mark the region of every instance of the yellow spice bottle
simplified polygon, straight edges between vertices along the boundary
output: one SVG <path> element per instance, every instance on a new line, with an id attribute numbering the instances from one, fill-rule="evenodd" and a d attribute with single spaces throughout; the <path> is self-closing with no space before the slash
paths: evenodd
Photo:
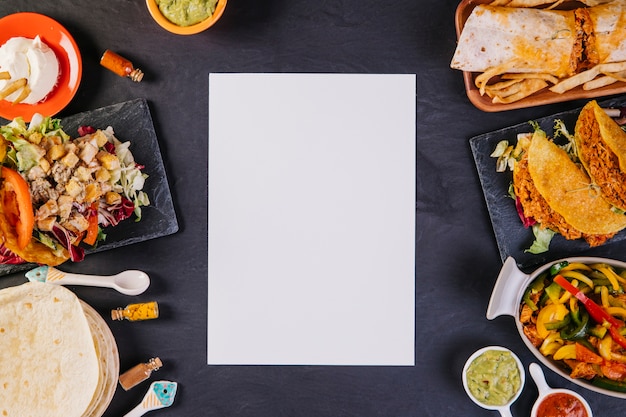
<path id="1" fill-rule="evenodd" d="M 130 304 L 123 308 L 118 308 L 111 311 L 111 316 L 113 320 L 118 320 L 120 321 L 125 319 L 131 321 L 139 321 L 159 318 L 159 309 L 156 301 L 151 301 L 151 302 L 132 304 Z"/>

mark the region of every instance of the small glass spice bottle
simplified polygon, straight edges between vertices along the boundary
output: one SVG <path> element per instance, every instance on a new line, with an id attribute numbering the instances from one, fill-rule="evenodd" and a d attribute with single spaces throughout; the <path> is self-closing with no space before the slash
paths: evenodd
<path id="1" fill-rule="evenodd" d="M 153 371 L 158 371 L 162 366 L 161 360 L 157 357 L 151 359 L 146 363 L 141 363 L 124 372 L 119 378 L 120 385 L 127 391 L 142 382 L 149 378 Z"/>
<path id="2" fill-rule="evenodd" d="M 130 304 L 123 308 L 120 307 L 111 311 L 111 319 L 120 321 L 125 319 L 131 321 L 138 321 L 154 319 L 158 318 L 159 312 L 158 304 L 155 300 L 150 302 L 142 303 Z"/>
<path id="3" fill-rule="evenodd" d="M 143 72 L 139 69 L 134 67 L 130 61 L 114 52 L 107 49 L 103 54 L 101 58 L 100 63 L 102 66 L 122 77 L 127 77 L 136 82 L 140 82 L 143 78 Z"/>

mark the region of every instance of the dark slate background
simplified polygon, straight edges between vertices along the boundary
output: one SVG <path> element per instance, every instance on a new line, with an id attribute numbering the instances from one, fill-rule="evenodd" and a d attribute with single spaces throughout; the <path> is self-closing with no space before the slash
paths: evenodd
<path id="1" fill-rule="evenodd" d="M 76 1 L 0 0 L 0 16 L 20 11 L 36 11 L 56 19 L 74 35 L 82 55 L 84 72 L 80 89 L 61 117 L 137 99 L 145 100 L 151 114 L 179 228 L 177 233 L 89 255 L 83 263 L 63 266 L 64 271 L 110 275 L 125 269 L 144 269 L 153 278 L 149 291 L 136 298 L 124 296 L 107 289 L 71 288 L 107 319 L 110 309 L 136 301 L 158 300 L 162 310 L 160 319 L 142 323 L 109 323 L 119 346 L 122 371 L 157 355 L 165 364 L 152 378 L 176 380 L 181 384 L 173 407 L 155 412 L 162 416 L 315 417 L 381 417 L 482 416 L 498 414 L 480 409 L 464 395 L 460 374 L 464 362 L 474 350 L 492 343 L 509 347 L 519 355 L 526 366 L 534 359 L 522 342 L 510 316 L 489 321 L 484 317 L 489 297 L 502 262 L 469 141 L 473 137 L 583 105 L 579 101 L 500 113 L 485 113 L 474 108 L 465 95 L 462 74 L 448 68 L 455 45 L 454 13 L 459 2 L 450 0 L 399 0 L 388 2 L 365 0 L 306 1 L 302 0 L 230 0 L 222 18 L 212 29 L 195 36 L 177 36 L 164 31 L 151 19 L 143 0 Z M 417 73 L 416 330 L 416 367 L 206 366 L 208 73 L 213 72 Z M 99 67 L 100 55 L 108 48 L 130 59 L 146 73 L 143 82 L 136 84 Z M 585 395 L 597 416 L 619 415 L 624 400 L 602 396 L 578 387 L 548 371 L 547 380 L 553 386 L 572 388 Z M 142 400 L 148 383 L 126 392 L 118 388 L 106 417 L 122 416 Z M 537 391 L 529 377 L 522 395 L 512 408 L 513 416 L 528 416 Z M 626 259 L 623 242 L 586 253 Z M 0 288 L 26 281 L 20 272 L 0 278 Z"/>

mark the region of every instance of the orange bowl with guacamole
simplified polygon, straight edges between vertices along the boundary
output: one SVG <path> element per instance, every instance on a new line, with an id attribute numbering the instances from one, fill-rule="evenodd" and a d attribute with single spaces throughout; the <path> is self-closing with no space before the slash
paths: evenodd
<path id="1" fill-rule="evenodd" d="M 154 20 L 163 28 L 170 32 L 181 35 L 191 35 L 199 33 L 214 25 L 218 21 L 222 15 L 226 6 L 227 0 L 146 0 L 147 7 Z"/>

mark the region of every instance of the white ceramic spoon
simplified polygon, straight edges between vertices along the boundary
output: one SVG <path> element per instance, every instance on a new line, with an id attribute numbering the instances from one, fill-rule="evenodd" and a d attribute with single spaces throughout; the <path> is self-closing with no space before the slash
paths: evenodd
<path id="1" fill-rule="evenodd" d="M 123 294 L 130 295 L 138 295 L 144 292 L 150 286 L 150 278 L 145 272 L 137 270 L 127 270 L 112 276 L 104 276 L 67 273 L 61 271 L 53 267 L 47 266 L 41 266 L 29 271 L 25 275 L 31 281 L 36 281 L 59 285 L 76 285 L 112 288 Z"/>
<path id="2" fill-rule="evenodd" d="M 173 404 L 177 388 L 177 383 L 169 381 L 156 381 L 151 384 L 149 389 L 141 403 L 123 417 L 139 417 L 148 412 L 149 411 L 155 410 L 171 406 Z"/>

